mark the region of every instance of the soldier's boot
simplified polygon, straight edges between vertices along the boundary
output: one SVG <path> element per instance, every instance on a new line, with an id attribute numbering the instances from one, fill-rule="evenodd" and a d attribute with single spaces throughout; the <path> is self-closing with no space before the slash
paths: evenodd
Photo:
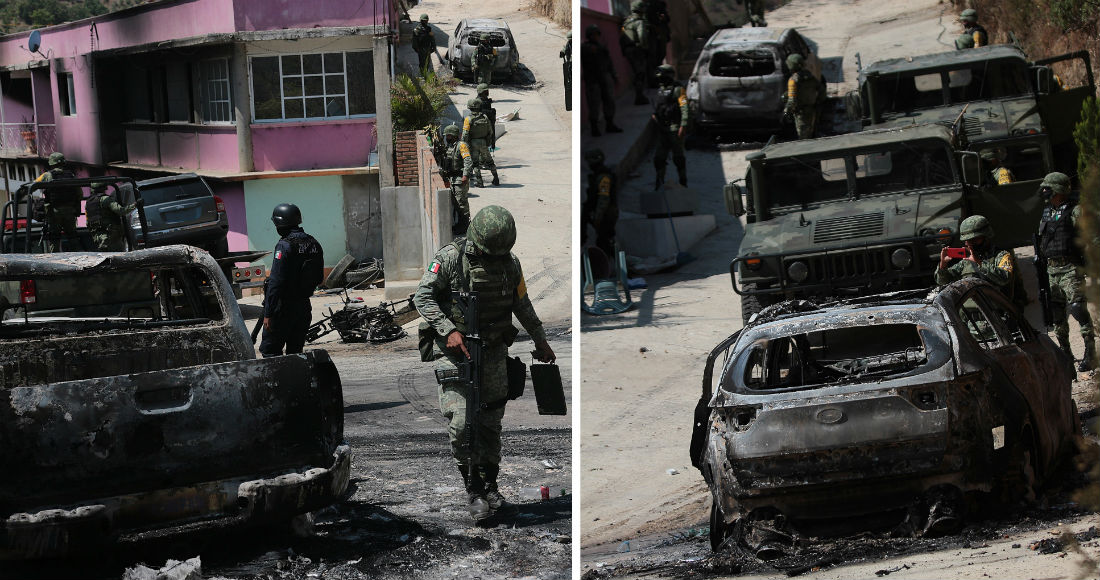
<path id="1" fill-rule="evenodd" d="M 495 168 L 491 170 L 493 177 L 491 184 L 494 186 L 498 186 L 500 185 L 500 181 L 498 173 L 496 169 Z"/>
<path id="2" fill-rule="evenodd" d="M 479 188 L 484 187 L 484 184 L 482 176 L 480 167 L 478 167 L 475 173 L 474 186 Z"/>
<path id="3" fill-rule="evenodd" d="M 602 134 L 598 126 L 598 121 L 592 120 L 590 123 L 590 134 L 594 137 L 601 136 Z"/>
<path id="4" fill-rule="evenodd" d="M 674 158 L 674 162 L 677 169 L 679 180 L 679 185 L 686 187 L 687 185 L 686 162 L 686 158 Z"/>
<path id="5" fill-rule="evenodd" d="M 1085 372 L 1092 370 L 1096 356 L 1095 338 L 1091 337 L 1085 340 L 1084 357 L 1078 364 L 1077 368 L 1078 372 Z"/>
<path id="6" fill-rule="evenodd" d="M 476 522 L 484 519 L 490 516 L 490 508 L 485 496 L 485 487 L 481 475 L 475 471 L 474 476 L 470 477 L 467 466 L 463 465 L 458 465 L 462 474 L 467 494 L 467 509 L 472 519 Z"/>
<path id="7" fill-rule="evenodd" d="M 507 505 L 507 502 L 499 490 L 497 482 L 497 477 L 499 473 L 499 466 L 486 466 L 482 468 L 484 477 L 485 487 L 485 498 L 491 510 L 496 511 Z"/>
<path id="8" fill-rule="evenodd" d="M 606 118 L 606 131 L 609 133 L 620 133 L 624 130 L 618 126 L 614 124 L 613 120 L 610 118 Z"/>

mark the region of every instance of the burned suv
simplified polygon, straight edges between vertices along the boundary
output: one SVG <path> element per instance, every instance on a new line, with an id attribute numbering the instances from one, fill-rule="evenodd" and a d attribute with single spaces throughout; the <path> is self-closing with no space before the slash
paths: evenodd
<path id="1" fill-rule="evenodd" d="M 501 76 L 510 78 L 517 72 L 519 65 L 519 53 L 507 22 L 501 19 L 479 18 L 470 18 L 460 20 L 449 42 L 447 56 L 452 72 L 456 77 L 473 74 L 472 68 L 481 36 L 488 36 L 491 45 L 498 54 L 493 70 L 494 78 Z"/>
<path id="2" fill-rule="evenodd" d="M 784 97 L 790 72 L 785 60 L 792 54 L 803 55 L 805 69 L 821 82 L 820 96 L 825 94 L 821 62 L 814 51 L 795 29 L 753 28 L 721 29 L 714 33 L 704 46 L 687 85 L 687 95 L 696 125 L 707 132 L 734 129 L 760 129 L 773 130 L 783 126 Z"/>
<path id="3" fill-rule="evenodd" d="M 772 306 L 712 350 L 704 369 L 702 394 L 695 412 L 690 454 L 712 491 L 711 542 L 715 550 L 731 539 L 764 559 L 780 556 L 803 538 L 832 536 L 875 528 L 925 535 L 953 533 L 979 500 L 1009 501 L 1034 498 L 1044 479 L 1075 446 L 1081 424 L 1071 395 L 1072 361 L 1044 333 L 1035 331 L 994 286 L 972 277 L 934 292 L 906 291 L 819 306 L 800 300 Z"/>

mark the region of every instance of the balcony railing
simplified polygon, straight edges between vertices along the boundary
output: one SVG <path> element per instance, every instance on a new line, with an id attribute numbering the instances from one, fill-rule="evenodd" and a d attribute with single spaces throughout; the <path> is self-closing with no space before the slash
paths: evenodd
<path id="1" fill-rule="evenodd" d="M 0 123 L 0 156 L 9 157 L 47 157 L 57 150 L 56 131 L 56 125 L 52 124 L 14 123 Z"/>

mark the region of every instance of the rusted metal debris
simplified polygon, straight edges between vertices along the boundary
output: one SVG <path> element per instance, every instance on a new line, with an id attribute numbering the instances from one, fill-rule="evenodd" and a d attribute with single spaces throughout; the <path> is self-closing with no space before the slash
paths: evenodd
<path id="1" fill-rule="evenodd" d="M 374 307 L 369 307 L 353 301 L 345 294 L 343 309 L 334 311 L 331 307 L 327 316 L 310 326 L 306 334 L 306 340 L 311 343 L 334 331 L 338 332 L 342 342 L 364 342 L 381 343 L 397 340 L 406 336 L 407 332 L 395 322 L 395 315 L 410 310 L 412 296 L 401 300 L 382 303 Z"/>

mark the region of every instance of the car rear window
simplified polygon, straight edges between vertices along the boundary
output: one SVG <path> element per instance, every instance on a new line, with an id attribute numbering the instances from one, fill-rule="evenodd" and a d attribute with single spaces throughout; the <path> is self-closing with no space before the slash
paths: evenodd
<path id="1" fill-rule="evenodd" d="M 720 51 L 713 54 L 710 61 L 709 72 L 711 76 L 722 77 L 746 77 L 771 75 L 776 71 L 775 56 L 771 51 L 763 50 L 746 50 L 744 51 Z"/>
<path id="2" fill-rule="evenodd" d="M 152 205 L 202 197 L 209 197 L 211 193 L 207 185 L 200 179 L 166 182 L 140 186 L 141 195 L 147 206 Z"/>
<path id="3" fill-rule="evenodd" d="M 945 354 L 929 355 L 937 350 L 926 345 L 928 341 L 938 342 L 932 335 L 911 322 L 834 328 L 758 339 L 740 352 L 723 383 L 741 388 L 748 392 L 801 389 L 884 379 L 918 373 L 930 365 L 942 364 Z"/>
<path id="4" fill-rule="evenodd" d="M 467 44 L 473 46 L 479 44 L 480 38 L 483 34 L 488 34 L 490 39 L 490 45 L 494 47 L 504 47 L 507 43 L 503 33 L 493 32 L 491 33 L 471 32 L 467 39 Z"/>

